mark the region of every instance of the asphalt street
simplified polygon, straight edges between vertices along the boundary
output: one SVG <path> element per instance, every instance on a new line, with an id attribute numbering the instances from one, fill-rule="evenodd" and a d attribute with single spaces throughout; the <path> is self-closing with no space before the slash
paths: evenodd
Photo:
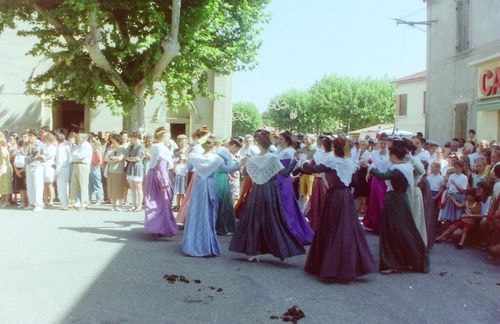
<path id="1" fill-rule="evenodd" d="M 270 256 L 263 257 L 259 263 L 250 263 L 241 255 L 228 251 L 230 237 L 220 237 L 223 254 L 215 258 L 195 258 L 183 256 L 180 251 L 182 232 L 170 239 L 154 240 L 143 233 L 143 213 L 111 212 L 107 206 L 98 206 L 86 211 L 70 211 L 48 210 L 37 212 L 14 209 L 0 209 L 0 226 L 1 230 L 0 261 L 1 290 L 0 299 L 0 323 L 281 323 L 281 319 L 271 319 L 271 316 L 280 316 L 290 307 L 297 305 L 307 316 L 298 323 L 500 323 L 500 266 L 498 262 L 487 260 L 483 252 L 473 249 L 457 250 L 450 244 L 436 245 L 431 253 L 431 271 L 427 274 L 415 274 L 411 273 L 386 275 L 375 273 L 347 284 L 321 282 L 303 272 L 306 256 L 293 257 L 282 262 Z M 162 277 L 166 274 L 184 275 L 189 282 L 170 283 Z M 378 258 L 378 237 L 367 232 L 372 252 Z"/>

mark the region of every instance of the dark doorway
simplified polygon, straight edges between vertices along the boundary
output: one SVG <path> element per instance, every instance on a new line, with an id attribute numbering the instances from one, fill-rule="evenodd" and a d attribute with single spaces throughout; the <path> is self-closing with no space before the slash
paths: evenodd
<path id="1" fill-rule="evenodd" d="M 74 101 L 59 101 L 56 105 L 54 112 L 54 129 L 65 128 L 71 131 L 77 131 L 81 128 L 83 128 L 84 122 L 85 110 L 85 106 Z"/>
<path id="2" fill-rule="evenodd" d="M 182 134 L 186 134 L 186 124 L 180 124 L 172 123 L 170 124 L 171 138 L 174 140 L 176 140 L 177 136 Z"/>

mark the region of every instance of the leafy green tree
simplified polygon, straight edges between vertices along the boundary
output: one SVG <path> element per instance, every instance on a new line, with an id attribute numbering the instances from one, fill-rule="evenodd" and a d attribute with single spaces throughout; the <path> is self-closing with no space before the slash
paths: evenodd
<path id="1" fill-rule="evenodd" d="M 255 104 L 247 102 L 240 102 L 234 104 L 232 108 L 233 117 L 232 126 L 232 134 L 236 136 L 241 135 L 251 134 L 257 129 L 263 126 L 263 122 L 261 113 L 258 110 Z"/>
<path id="2" fill-rule="evenodd" d="M 104 103 L 115 112 L 126 114 L 125 127 L 136 130 L 144 126 L 144 102 L 154 94 L 163 94 L 172 108 L 189 105 L 197 94 L 209 95 L 207 84 L 208 71 L 225 74 L 254 67 L 257 50 L 261 44 L 255 39 L 267 17 L 263 10 L 270 0 L 183 0 L 181 5 L 181 0 L 85 0 L 17 0 L 13 1 L 0 1 L 0 30 L 16 27 L 16 22 L 22 21 L 30 23 L 31 29 L 18 32 L 23 36 L 34 36 L 38 41 L 29 52 L 30 55 L 48 57 L 53 64 L 48 70 L 31 78 L 27 85 L 28 93 L 55 99 L 62 97 L 82 103 L 89 107 Z"/>
<path id="3" fill-rule="evenodd" d="M 317 111 L 319 121 L 322 120 L 329 124 L 332 120 L 337 122 L 344 131 L 349 131 L 369 126 L 375 124 L 393 121 L 395 103 L 394 90 L 394 86 L 389 80 L 380 80 L 367 78 L 363 79 L 359 78 L 343 77 L 335 75 L 330 75 L 324 77 L 313 85 L 310 90 L 311 100 L 311 105 L 310 109 Z"/>
<path id="4" fill-rule="evenodd" d="M 268 109 L 265 113 L 266 120 L 269 120 L 271 125 L 279 129 L 293 129 L 302 132 L 320 133 L 340 130 L 348 131 L 369 126 L 375 124 L 393 121 L 395 103 L 394 92 L 394 86 L 390 81 L 366 78 L 341 77 L 336 75 L 328 75 L 318 81 L 309 89 L 305 91 L 291 90 L 285 92 L 272 99 Z"/>
<path id="5" fill-rule="evenodd" d="M 281 94 L 272 99 L 268 109 L 265 113 L 266 118 L 271 121 L 271 125 L 277 129 L 282 130 L 287 129 L 292 130 L 309 131 L 311 127 L 310 118 L 307 110 L 309 103 L 309 96 L 307 91 L 292 89 Z"/>

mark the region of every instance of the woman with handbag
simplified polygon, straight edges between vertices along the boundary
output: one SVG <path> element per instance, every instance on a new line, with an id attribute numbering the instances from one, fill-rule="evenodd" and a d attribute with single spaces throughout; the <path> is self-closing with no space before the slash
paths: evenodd
<path id="1" fill-rule="evenodd" d="M 19 140 L 17 147 L 13 153 L 14 157 L 13 162 L 13 192 L 20 195 L 20 203 L 17 208 L 28 208 L 29 204 L 27 196 L 26 181 L 26 163 L 25 159 L 27 150 L 27 133 L 23 133 L 22 136 L 25 140 Z"/>

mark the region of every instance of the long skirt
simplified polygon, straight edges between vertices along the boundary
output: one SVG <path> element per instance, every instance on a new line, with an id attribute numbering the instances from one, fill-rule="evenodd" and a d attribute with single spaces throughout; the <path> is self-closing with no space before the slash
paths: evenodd
<path id="1" fill-rule="evenodd" d="M 215 226 L 219 203 L 219 198 L 217 194 L 217 187 L 213 177 L 209 177 L 205 179 L 198 176 L 192 187 L 191 200 L 188 209 L 188 217 L 186 220 L 182 245 L 182 251 L 185 255 L 199 257 L 212 256 L 216 256 L 220 255 L 220 246 L 217 238 Z"/>
<path id="2" fill-rule="evenodd" d="M 219 198 L 219 206 L 217 215 L 216 228 L 218 234 L 225 235 L 232 233 L 234 233 L 236 224 L 235 218 L 235 214 L 232 201 L 232 195 L 229 182 L 229 177 L 227 173 L 223 172 L 218 172 L 214 175 L 217 187 L 217 191 Z"/>
<path id="3" fill-rule="evenodd" d="M 412 191 L 407 189 L 407 195 L 410 205 L 412 216 L 416 227 L 423 241 L 425 246 L 427 246 L 427 230 L 425 221 L 424 208 L 423 202 L 422 193 L 419 187 L 415 186 Z"/>
<path id="4" fill-rule="evenodd" d="M 243 253 L 247 255 L 271 254 L 276 257 L 282 259 L 306 253 L 301 244 L 289 229 L 285 219 L 278 188 L 274 180 L 271 180 L 266 183 L 261 185 L 253 184 L 241 214 L 239 225 L 231 241 L 229 249 L 235 252 Z"/>
<path id="5" fill-rule="evenodd" d="M 423 201 L 425 222 L 427 235 L 427 247 L 429 250 L 433 246 L 435 239 L 436 235 L 437 221 L 437 217 L 435 217 L 435 203 L 433 199 L 433 194 L 431 190 L 430 185 L 425 175 L 419 183 L 418 182 L 418 187 L 421 189 Z"/>
<path id="6" fill-rule="evenodd" d="M 448 197 L 444 199 L 446 199 L 446 203 L 444 207 L 440 212 L 439 221 L 455 221 L 460 219 L 463 213 L 463 208 L 457 207 L 453 201 Z M 465 199 L 465 196 L 462 194 L 453 194 L 453 196 L 458 203 L 462 203 Z"/>
<path id="7" fill-rule="evenodd" d="M 314 235 L 314 233 L 301 211 L 296 197 L 293 191 L 292 176 L 282 176 L 278 175 L 276 179 L 281 197 L 281 201 L 286 221 L 291 231 L 299 241 L 301 244 L 306 245 L 311 243 Z"/>
<path id="8" fill-rule="evenodd" d="M 428 272 L 429 264 L 429 260 L 426 247 L 415 225 L 406 193 L 390 191 L 386 195 L 383 212 L 380 219 L 380 242 L 379 246 L 380 250 L 380 259 L 379 270 L 401 270 L 419 272 Z"/>
<path id="9" fill-rule="evenodd" d="M 316 176 L 314 179 L 311 197 L 310 198 L 305 209 L 304 208 L 304 213 L 309 221 L 312 229 L 316 231 L 319 225 L 320 215 L 321 215 L 327 189 L 322 177 Z"/>
<path id="10" fill-rule="evenodd" d="M 305 267 L 305 271 L 325 279 L 351 280 L 357 277 L 376 271 L 376 264 L 368 245 L 362 228 L 358 219 L 353 197 L 348 187 L 336 187 L 328 190 L 319 223 L 307 260 Z"/>
<path id="11" fill-rule="evenodd" d="M 190 179 L 186 193 L 181 206 L 178 211 L 176 218 L 176 222 L 179 224 L 185 224 L 187 219 L 188 213 L 189 204 L 191 199 L 191 194 L 193 186 L 196 180 L 196 175 L 194 172 L 190 178 Z"/>
<path id="12" fill-rule="evenodd" d="M 173 195 L 170 183 L 167 183 L 167 189 L 165 192 L 163 180 L 168 177 L 166 170 L 162 177 L 162 171 L 157 167 L 149 170 L 147 177 L 145 197 L 145 233 L 153 234 L 157 234 L 165 236 L 172 236 L 178 233 L 178 228 L 172 210 L 172 197 Z M 158 164 L 162 163 L 161 160 Z"/>
<path id="13" fill-rule="evenodd" d="M 362 221 L 365 227 L 370 228 L 374 233 L 379 233 L 380 221 L 380 216 L 382 212 L 384 205 L 384 201 L 387 188 L 385 181 L 372 176 L 370 186 L 370 192 L 369 194 L 367 211 Z"/>
<path id="14" fill-rule="evenodd" d="M 253 183 L 250 177 L 246 176 L 244 182 L 243 187 L 241 190 L 240 196 L 234 208 L 235 210 L 235 217 L 239 219 L 242 212 L 244 208 L 246 200 L 251 189 L 253 185 Z"/>

